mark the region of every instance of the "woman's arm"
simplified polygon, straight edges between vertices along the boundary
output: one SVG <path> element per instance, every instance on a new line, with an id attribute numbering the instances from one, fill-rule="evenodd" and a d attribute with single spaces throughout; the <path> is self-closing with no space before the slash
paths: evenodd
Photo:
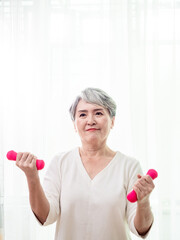
<path id="1" fill-rule="evenodd" d="M 43 225 L 46 220 L 50 209 L 50 207 L 49 203 L 46 197 L 40 182 L 39 176 L 37 179 L 29 179 L 27 178 L 28 185 L 29 189 L 29 199 L 31 207 L 32 210 L 38 219 Z"/>
<path id="2" fill-rule="evenodd" d="M 152 225 L 153 221 L 153 215 L 151 210 L 149 198 L 150 194 L 154 188 L 155 187 L 151 177 L 147 175 L 145 176 L 138 175 L 138 179 L 139 178 L 133 188 L 135 191 L 137 195 L 137 200 L 138 198 L 137 205 L 136 214 L 134 220 L 134 224 L 137 231 L 141 236 L 145 235 L 148 232 Z"/>
<path id="3" fill-rule="evenodd" d="M 152 225 L 153 221 L 153 214 L 152 214 L 149 201 L 142 203 L 137 202 L 137 208 L 135 217 L 134 222 L 135 227 L 138 233 L 142 236 L 146 234 L 148 232 Z"/>
<path id="4" fill-rule="evenodd" d="M 16 164 L 25 174 L 27 178 L 28 185 L 29 191 L 29 197 L 31 208 L 34 213 L 38 219 L 43 225 L 46 220 L 50 209 L 50 206 L 45 194 L 41 185 L 36 166 L 36 161 L 37 157 L 29 153 L 25 152 L 26 153 L 18 153 L 17 156 L 16 160 Z"/>

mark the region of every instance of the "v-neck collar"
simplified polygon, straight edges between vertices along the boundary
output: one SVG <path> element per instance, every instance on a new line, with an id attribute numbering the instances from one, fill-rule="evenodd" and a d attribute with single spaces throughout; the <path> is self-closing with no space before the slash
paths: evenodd
<path id="1" fill-rule="evenodd" d="M 80 154 L 79 149 L 79 147 L 77 147 L 76 150 L 78 162 L 79 168 L 80 166 L 81 171 L 86 179 L 90 181 L 90 182 L 94 182 L 99 178 L 101 178 L 99 177 L 105 173 L 103 172 L 106 172 L 109 167 L 114 163 L 118 155 L 118 151 L 116 151 L 116 153 L 114 157 L 112 159 L 100 172 L 95 175 L 93 179 L 91 179 L 83 164 Z"/>

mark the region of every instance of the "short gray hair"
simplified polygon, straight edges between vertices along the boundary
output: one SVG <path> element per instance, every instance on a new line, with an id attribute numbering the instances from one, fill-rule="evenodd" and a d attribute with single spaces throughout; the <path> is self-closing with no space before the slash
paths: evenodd
<path id="1" fill-rule="evenodd" d="M 73 122 L 75 120 L 76 108 L 78 104 L 81 99 L 89 103 L 99 105 L 105 108 L 109 111 L 110 117 L 113 118 L 116 114 L 116 104 L 114 100 L 105 92 L 102 90 L 98 88 L 85 88 L 81 93 L 81 94 L 76 97 L 69 110 L 70 115 Z"/>

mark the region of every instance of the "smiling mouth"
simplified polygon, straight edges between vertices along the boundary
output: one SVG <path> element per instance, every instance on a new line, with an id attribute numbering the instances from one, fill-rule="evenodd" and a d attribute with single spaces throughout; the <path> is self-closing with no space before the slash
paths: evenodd
<path id="1" fill-rule="evenodd" d="M 99 129 L 92 128 L 87 130 L 88 131 L 95 131 Z"/>

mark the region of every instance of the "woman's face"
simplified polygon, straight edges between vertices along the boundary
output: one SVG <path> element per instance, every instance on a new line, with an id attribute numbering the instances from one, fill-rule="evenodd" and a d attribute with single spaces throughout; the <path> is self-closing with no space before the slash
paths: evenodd
<path id="1" fill-rule="evenodd" d="M 100 144 L 106 142 L 108 136 L 111 128 L 113 127 L 115 118 L 111 119 L 108 110 L 98 105 L 88 103 L 83 100 L 80 100 L 77 106 L 76 111 L 74 125 L 75 129 L 78 133 L 83 143 L 94 144 Z"/>

